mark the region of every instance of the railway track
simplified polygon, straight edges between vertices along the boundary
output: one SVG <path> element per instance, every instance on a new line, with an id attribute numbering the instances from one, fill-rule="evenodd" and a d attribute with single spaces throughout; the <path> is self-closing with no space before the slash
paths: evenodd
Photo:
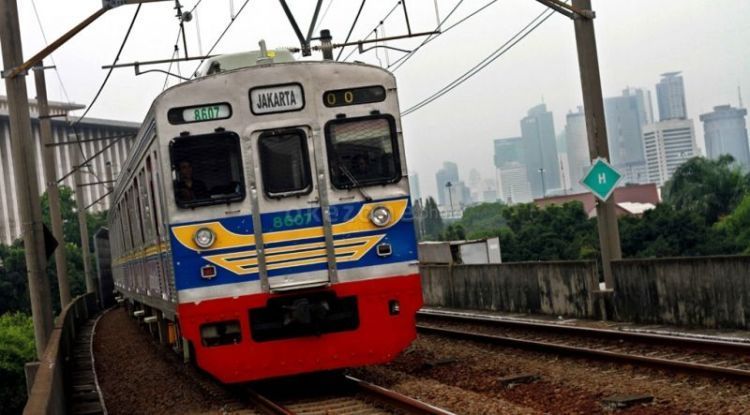
<path id="1" fill-rule="evenodd" d="M 422 333 L 438 335 L 549 352 L 648 365 L 707 375 L 737 378 L 750 381 L 750 343 L 737 342 L 616 330 L 582 327 L 515 319 L 508 319 L 480 316 L 474 314 L 439 310 L 424 310 L 419 312 L 418 330 Z"/>
<path id="2" fill-rule="evenodd" d="M 283 381 L 287 384 L 279 389 L 278 384 L 262 386 L 256 388 L 246 389 L 250 401 L 263 413 L 274 415 L 316 415 L 320 414 L 331 415 L 344 415 L 348 414 L 367 415 L 382 415 L 398 413 L 425 415 L 448 415 L 452 413 L 398 393 L 349 376 L 344 376 L 326 380 L 321 384 L 313 386 L 309 393 L 285 392 L 278 393 L 277 390 L 289 391 L 289 382 L 303 383 L 299 380 Z"/>

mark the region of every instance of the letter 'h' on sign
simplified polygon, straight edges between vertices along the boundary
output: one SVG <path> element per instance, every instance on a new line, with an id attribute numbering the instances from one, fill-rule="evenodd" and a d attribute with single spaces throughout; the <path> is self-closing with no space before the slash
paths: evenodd
<path id="1" fill-rule="evenodd" d="M 610 197 L 618 183 L 622 179 L 622 175 L 602 158 L 598 158 L 593 161 L 592 166 L 581 181 L 581 184 L 591 191 L 600 200 L 605 201 Z"/>

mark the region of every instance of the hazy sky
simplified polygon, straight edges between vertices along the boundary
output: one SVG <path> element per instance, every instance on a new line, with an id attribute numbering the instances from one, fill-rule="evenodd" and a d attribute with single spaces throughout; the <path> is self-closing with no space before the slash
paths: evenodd
<path id="1" fill-rule="evenodd" d="M 618 95 L 626 85 L 651 89 L 656 112 L 655 84 L 662 72 L 683 71 L 689 117 L 694 118 L 699 147 L 703 148 L 702 126 L 697 117 L 719 104 L 738 104 L 737 86 L 742 85 L 746 104 L 750 99 L 750 0 L 594 0 L 595 21 L 604 96 Z M 530 107 L 544 101 L 555 116 L 555 130 L 563 130 L 566 113 L 582 103 L 572 20 L 557 14 L 475 77 L 438 100 L 403 119 L 409 169 L 419 173 L 423 193 L 435 194 L 434 174 L 444 160 L 457 161 L 462 179 L 467 179 L 470 168 L 477 168 L 484 178 L 494 177 L 492 139 L 520 135 L 519 121 Z M 498 0 L 479 14 L 422 48 L 397 73 L 402 110 L 422 100 L 479 62 L 544 9 L 535 0 Z M 100 67 L 111 63 L 137 6 L 124 6 L 110 11 L 53 55 L 71 102 L 89 104 L 106 73 Z M 256 49 L 259 39 L 265 39 L 269 47 L 297 46 L 296 38 L 277 0 L 251 0 L 215 51 L 232 52 Z M 117 69 L 89 116 L 136 121 L 141 121 L 154 97 L 162 90 L 165 75 L 147 74 L 135 77 L 132 69 Z M 171 1 L 144 5 L 119 62 L 128 62 L 170 58 L 178 28 Z M 207 51 L 230 20 L 231 11 L 237 12 L 245 0 L 203 0 L 197 10 L 197 18 L 187 24 L 188 50 L 193 55 Z M 102 3 L 97 0 L 35 0 L 49 42 L 95 11 Z M 342 42 L 360 4 L 359 0 L 324 0 L 322 12 L 328 10 L 319 28 L 331 29 L 335 42 Z M 24 56 L 28 57 L 45 46 L 30 0 L 19 0 Z M 367 1 L 351 39 L 363 39 L 397 2 L 389 0 Z M 434 0 L 407 1 L 412 32 L 430 31 L 436 27 Z M 315 1 L 287 0 L 305 33 L 314 7 Z M 378 50 L 349 58 L 375 64 L 393 62 L 401 53 Z M 384 22 L 385 35 L 392 36 L 407 33 L 403 13 L 395 12 Z M 464 0 L 446 26 L 484 5 L 489 0 Z M 66 101 L 55 75 L 48 73 L 50 99 Z M 422 38 L 393 41 L 390 45 L 411 50 L 421 42 Z M 459 1 L 437 0 L 439 15 L 443 18 Z M 184 74 L 191 73 L 196 64 L 182 64 L 179 70 Z M 182 0 L 185 6 L 191 8 L 198 0 Z M 33 96 L 33 77 L 29 77 L 29 94 Z"/>

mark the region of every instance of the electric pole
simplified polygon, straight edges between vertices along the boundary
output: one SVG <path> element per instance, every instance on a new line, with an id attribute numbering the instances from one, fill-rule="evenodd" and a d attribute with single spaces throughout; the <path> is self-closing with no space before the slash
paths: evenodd
<path id="1" fill-rule="evenodd" d="M 610 157 L 608 145 L 596 43 L 594 28 L 591 0 L 572 0 L 572 6 L 589 14 L 589 18 L 578 16 L 574 19 L 574 24 L 577 47 L 586 125 L 589 147 L 590 158 L 593 160 L 600 157 L 609 161 Z M 614 280 L 610 261 L 621 259 L 621 249 L 618 223 L 615 211 L 615 203 L 612 196 L 606 201 L 597 201 L 597 219 L 602 265 L 606 288 L 611 290 L 614 286 Z"/>
<path id="2" fill-rule="evenodd" d="M 591 0 L 572 0 L 571 6 L 560 0 L 536 0 L 544 5 L 573 20 L 577 47 L 578 57 L 590 158 L 594 160 L 598 158 L 602 158 L 609 162 L 609 153 L 596 43 L 593 20 L 595 16 L 591 6 Z M 619 231 L 613 198 L 611 197 L 605 201 L 597 200 L 597 219 L 602 265 L 606 289 L 612 289 L 615 285 L 610 261 L 621 259 L 621 251 Z"/>
<path id="3" fill-rule="evenodd" d="M 40 130 L 46 187 L 48 197 L 52 234 L 59 243 L 54 252 L 61 308 L 65 307 L 71 301 L 71 297 L 67 272 L 64 237 L 62 222 L 59 190 L 56 176 L 57 168 L 55 160 L 51 124 L 46 87 L 46 83 L 43 64 L 34 67 L 35 83 L 37 94 L 38 117 L 40 125 Z"/>
<path id="4" fill-rule="evenodd" d="M 46 273 L 46 263 L 40 195 L 38 186 L 36 166 L 27 90 L 25 81 L 26 71 L 12 74 L 12 70 L 23 63 L 23 58 L 16 0 L 0 0 L 0 44 L 5 67 L 3 71 L 7 91 L 12 154 L 17 192 L 16 197 L 23 237 L 30 299 L 34 329 L 37 358 L 42 357 L 53 326 L 49 283 Z"/>
<path id="5" fill-rule="evenodd" d="M 78 149 L 73 150 L 75 174 L 74 174 L 76 206 L 78 218 L 81 243 L 82 257 L 84 265 L 84 273 L 87 293 L 96 292 L 96 286 L 92 277 L 90 260 L 89 245 L 89 237 L 87 225 L 87 221 L 83 188 L 82 183 L 81 170 L 83 167 L 81 160 L 81 151 L 79 147 Z"/>

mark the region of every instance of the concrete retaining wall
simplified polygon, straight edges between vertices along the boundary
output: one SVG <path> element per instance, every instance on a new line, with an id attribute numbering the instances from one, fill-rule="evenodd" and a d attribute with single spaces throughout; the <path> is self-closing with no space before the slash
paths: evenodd
<path id="1" fill-rule="evenodd" d="M 746 329 L 750 328 L 750 256 L 722 256 L 714 257 L 676 258 L 636 260 L 625 260 L 613 262 L 613 271 L 615 278 L 615 288 L 613 297 L 614 317 L 619 320 L 646 323 L 659 323 L 712 328 L 733 328 Z"/>
<path id="2" fill-rule="evenodd" d="M 541 262 L 447 266 L 435 265 L 426 265 L 421 268 L 425 305 L 468 309 L 550 314 L 574 317 L 591 317 L 595 314 L 592 290 L 597 286 L 596 266 L 594 262 L 584 261 Z"/>
<path id="3" fill-rule="evenodd" d="M 63 310 L 56 320 L 54 329 L 51 333 L 42 358 L 34 370 L 27 370 L 27 375 L 32 374 L 33 380 L 27 382 L 32 385 L 27 403 L 24 410 L 24 415 L 63 414 L 67 413 L 65 375 L 66 365 L 73 360 L 73 349 L 78 328 L 87 321 L 89 317 L 98 311 L 95 293 L 89 293 L 77 297 L 69 304 Z"/>

